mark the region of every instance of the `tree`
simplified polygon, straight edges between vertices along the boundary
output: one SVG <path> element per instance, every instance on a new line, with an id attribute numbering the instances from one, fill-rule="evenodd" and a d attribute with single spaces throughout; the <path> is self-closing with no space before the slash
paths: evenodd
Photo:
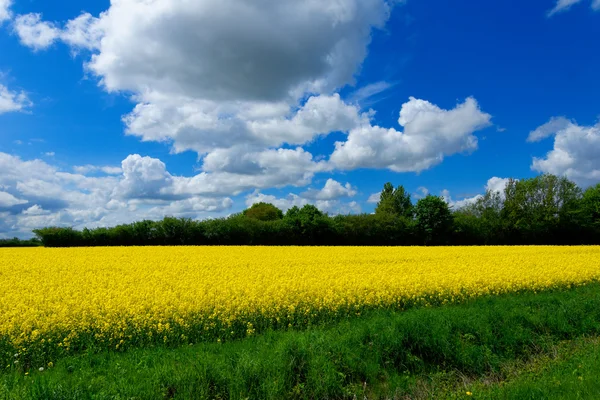
<path id="1" fill-rule="evenodd" d="M 384 184 L 384 188 L 380 194 L 380 199 L 376 206 L 375 213 L 378 214 L 393 214 L 396 212 L 395 208 L 394 193 L 394 189 L 393 185 L 389 182 Z"/>
<path id="2" fill-rule="evenodd" d="M 576 220 L 578 205 L 581 198 L 581 189 L 574 183 L 570 181 L 565 177 L 559 177 L 549 174 L 544 174 L 536 177 L 517 181 L 511 179 L 506 187 L 503 217 L 515 235 L 520 236 L 520 240 L 527 243 L 548 243 L 554 241 L 562 242 L 562 238 L 556 236 L 572 230 Z"/>
<path id="3" fill-rule="evenodd" d="M 410 196 L 403 186 L 401 185 L 394 189 L 393 185 L 389 182 L 385 184 L 380 196 L 380 200 L 377 205 L 375 211 L 376 214 L 392 214 L 409 218 L 413 218 L 413 207 Z"/>
<path id="4" fill-rule="evenodd" d="M 248 209 L 246 209 L 243 213 L 247 218 L 251 218 L 262 221 L 271 221 L 278 220 L 283 218 L 283 213 L 280 209 L 269 203 L 260 202 L 254 204 Z"/>
<path id="5" fill-rule="evenodd" d="M 589 187 L 583 194 L 580 205 L 580 219 L 587 232 L 593 237 L 588 238 L 588 242 L 595 243 L 600 237 L 600 184 L 595 185 L 597 186 Z"/>
<path id="6" fill-rule="evenodd" d="M 415 212 L 417 228 L 423 240 L 424 244 L 444 244 L 448 241 L 453 225 L 453 217 L 450 209 L 447 203 L 439 196 L 428 195 L 418 201 L 415 208 Z"/>
<path id="7" fill-rule="evenodd" d="M 289 209 L 285 216 L 285 221 L 289 225 L 296 236 L 296 242 L 304 244 L 318 244 L 328 240 L 333 232 L 333 227 L 330 218 L 322 213 L 318 208 L 313 205 L 308 204 L 300 208 L 295 206 Z"/>

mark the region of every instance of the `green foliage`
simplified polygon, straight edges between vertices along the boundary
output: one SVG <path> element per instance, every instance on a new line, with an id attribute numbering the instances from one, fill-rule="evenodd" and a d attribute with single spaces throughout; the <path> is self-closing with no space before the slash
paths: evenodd
<path id="1" fill-rule="evenodd" d="M 321 212 L 318 208 L 313 205 L 308 204 L 299 209 L 296 205 L 289 209 L 286 214 L 284 220 L 293 233 L 294 243 L 304 245 L 316 245 L 327 241 L 333 231 L 331 218 Z"/>
<path id="2" fill-rule="evenodd" d="M 511 228 L 512 234 L 534 244 L 553 243 L 559 231 L 575 221 L 576 213 L 581 197 L 581 189 L 566 178 L 545 174 L 532 178 L 518 181 L 511 180 L 505 190 L 505 199 L 503 209 L 503 217 Z"/>
<path id="3" fill-rule="evenodd" d="M 600 234 L 600 184 L 595 185 L 597 186 L 590 187 L 583 193 L 580 210 L 580 218 L 585 227 L 588 228 L 591 233 Z"/>
<path id="4" fill-rule="evenodd" d="M 447 203 L 439 196 L 428 195 L 418 201 L 415 208 L 415 213 L 417 224 L 417 228 L 424 244 L 447 244 L 453 227 L 453 216 Z"/>
<path id="5" fill-rule="evenodd" d="M 278 220 L 283 218 L 283 213 L 280 209 L 269 203 L 260 202 L 254 204 L 243 212 L 246 217 L 251 218 L 262 221 L 271 221 Z"/>
<path id="6" fill-rule="evenodd" d="M 399 186 L 394 189 L 393 185 L 389 182 L 385 184 L 380 196 L 380 200 L 377 205 L 375 211 L 376 214 L 390 214 L 398 216 L 402 216 L 408 218 L 412 218 L 413 214 L 413 207 L 410 196 L 403 186 Z"/>
<path id="7" fill-rule="evenodd" d="M 41 242 L 38 238 L 34 238 L 25 240 L 15 237 L 10 239 L 0 239 L 0 247 L 36 247 L 43 246 Z"/>
<path id="8" fill-rule="evenodd" d="M 252 399 L 391 398 L 415 398 L 423 388 L 417 382 L 435 382 L 435 376 L 455 374 L 456 384 L 464 384 L 465 375 L 471 381 L 492 376 L 501 380 L 506 364 L 518 365 L 554 351 L 557 345 L 565 341 L 600 334 L 600 284 L 592 284 L 570 290 L 481 298 L 462 305 L 415 309 L 399 312 L 383 310 L 344 321 L 336 321 L 301 331 L 274 331 L 240 340 L 221 343 L 201 343 L 173 348 L 162 346 L 117 352 L 91 353 L 57 360 L 54 366 L 41 372 L 37 364 L 26 373 L 18 364 L 9 365 L 0 376 L 0 397 L 25 399 L 202 398 Z M 577 383 L 580 369 L 579 365 L 558 375 L 565 380 L 570 372 Z M 597 376 L 591 374 L 584 379 L 596 380 Z M 430 387 L 432 395 L 439 388 Z M 548 398 L 525 396 L 521 398 Z"/>

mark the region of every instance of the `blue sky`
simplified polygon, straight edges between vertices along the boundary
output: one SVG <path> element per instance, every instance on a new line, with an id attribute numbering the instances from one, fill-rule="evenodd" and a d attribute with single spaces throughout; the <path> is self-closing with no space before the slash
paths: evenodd
<path id="1" fill-rule="evenodd" d="M 183 0 L 140 0 L 64 2 L 0 0 L 0 236 L 28 236 L 32 228 L 49 225 L 94 227 L 172 215 L 199 218 L 220 217 L 239 211 L 256 201 L 270 201 L 283 208 L 312 202 L 329 213 L 372 212 L 374 196 L 386 181 L 403 185 L 416 197 L 428 193 L 443 195 L 456 208 L 488 189 L 501 190 L 507 177 L 525 178 L 544 172 L 567 176 L 584 187 L 600 180 L 600 0 L 476 1 L 449 2 L 438 0 L 341 0 L 334 2 L 259 0 L 199 1 L 190 9 Z"/>

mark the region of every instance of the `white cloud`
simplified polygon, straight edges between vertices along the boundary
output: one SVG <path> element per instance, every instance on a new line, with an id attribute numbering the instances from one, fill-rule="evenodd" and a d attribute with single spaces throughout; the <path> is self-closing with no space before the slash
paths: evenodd
<path id="1" fill-rule="evenodd" d="M 80 16 L 67 22 L 61 32 L 60 37 L 64 42 L 76 49 L 81 49 L 94 50 L 99 48 L 103 33 L 99 25 L 99 20 L 88 13 L 82 13 Z"/>
<path id="2" fill-rule="evenodd" d="M 6 87 L 0 84 L 0 114 L 11 112 L 20 111 L 24 110 L 32 105 L 25 92 L 19 92 L 11 91 Z"/>
<path id="3" fill-rule="evenodd" d="M 395 85 L 389 82 L 384 81 L 380 81 L 374 83 L 368 84 L 360 88 L 353 93 L 350 97 L 351 100 L 360 103 L 389 89 Z"/>
<path id="4" fill-rule="evenodd" d="M 52 45 L 60 36 L 61 31 L 53 23 L 42 21 L 42 17 L 41 14 L 33 13 L 17 16 L 14 22 L 14 28 L 16 33 L 19 37 L 22 44 L 36 50 L 40 50 L 45 49 Z"/>
<path id="5" fill-rule="evenodd" d="M 455 210 L 457 210 L 469 205 L 476 203 L 479 199 L 483 198 L 483 194 L 478 194 L 472 197 L 467 197 L 460 200 L 454 200 L 448 190 L 444 189 L 441 193 L 442 198 Z M 487 182 L 485 186 L 485 190 L 500 193 L 500 196 L 503 200 L 505 196 L 504 191 L 509 180 L 508 178 L 491 177 Z"/>
<path id="6" fill-rule="evenodd" d="M 58 28 L 60 24 L 43 22 L 36 13 L 21 17 L 23 42 L 39 49 L 59 38 L 73 47 L 92 50 L 91 58 L 86 64 L 88 71 L 97 76 L 107 91 L 131 93 L 138 104 L 124 119 L 128 133 L 147 141 L 162 141 L 171 143 L 175 152 L 190 150 L 203 154 L 234 147 L 276 148 L 283 144 L 300 145 L 333 131 L 349 131 L 363 117 L 355 106 L 346 105 L 333 91 L 353 82 L 354 76 L 366 54 L 372 30 L 383 27 L 390 13 L 390 4 L 385 0 L 341 0 L 334 2 L 279 0 L 267 0 L 260 4 L 241 0 L 213 1 L 157 0 L 150 3 L 140 0 L 121 0 L 97 17 L 85 13 Z"/>
<path id="7" fill-rule="evenodd" d="M 11 19 L 12 15 L 10 8 L 12 4 L 12 0 L 0 0 L 0 25 L 5 21 Z"/>
<path id="8" fill-rule="evenodd" d="M 2 191 L 0 191 L 0 208 L 6 208 L 21 204 L 25 204 L 29 201 L 25 200 L 19 199 L 12 195 L 12 194 Z"/>
<path id="9" fill-rule="evenodd" d="M 97 17 L 85 13 L 65 24 L 43 23 L 37 14 L 30 14 L 28 26 L 43 26 L 58 30 L 53 40 L 60 39 L 76 50 L 85 49 L 92 51 L 85 67 L 107 91 L 130 94 L 137 106 L 123 118 L 127 133 L 143 140 L 169 143 L 173 152 L 194 151 L 203 159 L 202 172 L 191 181 L 175 179 L 178 189 L 193 184 L 209 192 L 238 191 L 264 187 L 309 184 L 314 173 L 339 168 L 388 168 L 394 171 L 422 171 L 440 163 L 446 155 L 476 150 L 478 141 L 473 132 L 489 125 L 490 116 L 480 111 L 476 101 L 470 98 L 452 110 L 444 110 L 426 101 L 412 98 L 402 106 L 399 122 L 404 128 L 403 132 L 371 125 L 372 110 L 362 114 L 358 105 L 345 103 L 335 91 L 354 82 L 354 77 L 366 55 L 372 31 L 384 27 L 395 1 L 377 0 L 339 0 L 334 2 L 281 0 L 265 0 L 259 3 L 238 0 L 189 2 L 185 0 L 119 0 Z M 310 152 L 281 148 L 303 145 L 337 130 L 348 135 L 348 141 L 338 144 L 328 163 L 314 161 Z M 392 84 L 382 81 L 367 85 L 354 92 L 355 99 L 364 99 L 388 89 Z M 299 165 L 290 165 L 295 158 Z"/>
<path id="10" fill-rule="evenodd" d="M 22 214 L 27 215 L 42 215 L 49 214 L 50 212 L 46 210 L 45 210 L 41 207 L 36 204 L 22 211 Z"/>
<path id="11" fill-rule="evenodd" d="M 257 190 L 246 197 L 246 205 L 249 207 L 257 203 L 263 202 L 272 204 L 285 212 L 294 206 L 302 207 L 307 204 L 309 204 L 309 201 L 295 194 L 290 194 L 286 197 L 282 198 L 277 198 L 276 196 L 264 194 Z"/>
<path id="12" fill-rule="evenodd" d="M 583 0 L 557 0 L 556 5 L 552 9 L 547 12 L 547 16 L 550 17 L 556 14 L 569 10 L 572 6 L 581 2 Z M 592 0 L 591 7 L 594 11 L 600 10 L 600 0 Z"/>
<path id="13" fill-rule="evenodd" d="M 548 122 L 540 126 L 533 131 L 530 132 L 527 139 L 527 142 L 537 142 L 546 138 L 552 136 L 557 132 L 562 130 L 570 126 L 572 122 L 564 117 L 552 117 Z"/>
<path id="14" fill-rule="evenodd" d="M 138 136 L 144 141 L 156 141 L 171 142 L 175 152 L 193 150 L 201 154 L 220 149 L 227 149 L 233 146 L 276 147 L 286 143 L 296 145 L 301 145 L 312 140 L 316 135 L 325 135 L 333 131 L 348 131 L 359 123 L 365 116 L 361 115 L 356 107 L 345 104 L 337 94 L 331 95 L 311 96 L 304 105 L 297 110 L 293 110 L 289 104 L 281 102 L 272 103 L 260 102 L 215 102 L 153 94 L 151 102 L 137 105 L 132 112 L 124 118 L 128 134 Z"/>
<path id="15" fill-rule="evenodd" d="M 547 16 L 550 17 L 557 13 L 563 12 L 569 9 L 574 5 L 582 1 L 583 0 L 557 0 L 556 4 L 552 9 L 548 11 Z"/>
<path id="16" fill-rule="evenodd" d="M 212 214 L 224 212 L 232 206 L 232 200 L 225 196 L 213 194 L 203 196 L 199 187 L 194 191 L 178 192 L 174 181 L 190 180 L 194 178 L 169 175 L 164 164 L 159 160 L 132 154 L 123 161 L 122 175 L 96 177 L 78 173 L 68 173 L 42 160 L 25 161 L 18 157 L 0 152 L 0 208 L 5 208 L 0 226 L 0 235 L 17 236 L 29 236 L 31 229 L 50 225 L 83 227 L 108 226 L 143 219 L 159 219 L 167 215 L 205 218 Z M 91 168 L 86 172 L 96 172 L 96 168 Z M 219 182 L 213 182 L 212 186 L 217 186 Z"/>
<path id="17" fill-rule="evenodd" d="M 425 197 L 429 194 L 429 190 L 425 187 L 422 186 L 417 188 L 416 193 L 413 194 L 413 198 L 417 199 L 417 200 Z"/>
<path id="18" fill-rule="evenodd" d="M 344 185 L 332 179 L 328 179 L 324 187 L 320 190 L 311 189 L 301 194 L 302 197 L 304 198 L 316 200 L 335 200 L 344 197 L 351 197 L 355 196 L 357 192 L 355 188 L 353 188 L 351 184 L 347 183 Z"/>
<path id="19" fill-rule="evenodd" d="M 112 3 L 111 7 L 99 17 L 98 25 L 103 34 L 98 53 L 91 60 L 88 68 L 103 78 L 103 83 L 109 91 L 129 90 L 143 94 L 149 86 L 159 92 L 217 101 L 230 100 L 253 100 L 265 101 L 281 100 L 294 91 L 329 91 L 352 81 L 354 72 L 365 57 L 372 27 L 382 27 L 388 17 L 390 7 L 382 0 L 342 0 L 334 2 L 279 0 L 268 0 L 258 3 L 239 0 L 213 1 L 158 0 L 151 2 L 136 0 L 124 0 Z"/>
<path id="20" fill-rule="evenodd" d="M 315 205 L 320 210 L 331 215 L 344 214 L 354 214 L 362 212 L 359 204 L 354 201 L 346 203 L 338 200 L 320 200 L 308 199 L 292 193 L 288 194 L 288 196 L 281 198 L 271 195 L 266 195 L 258 191 L 256 191 L 246 197 L 246 204 L 249 208 L 253 204 L 263 202 L 272 204 L 279 208 L 285 212 L 289 209 L 295 206 L 300 207 L 309 204 Z"/>
<path id="21" fill-rule="evenodd" d="M 367 200 L 367 203 L 373 203 L 371 204 L 378 203 L 380 200 L 381 192 L 379 192 L 371 194 Z"/>
<path id="22" fill-rule="evenodd" d="M 330 158 L 331 165 L 341 169 L 370 168 L 387 168 L 395 172 L 422 171 L 440 163 L 445 156 L 477 149 L 478 142 L 474 132 L 490 125 L 491 116 L 481 111 L 475 99 L 469 98 L 451 110 L 444 110 L 426 101 L 411 98 L 407 103 L 403 104 L 398 122 L 404 128 L 404 132 L 365 124 L 350 131 L 346 142 L 337 142 L 333 153 Z"/>
<path id="23" fill-rule="evenodd" d="M 76 173 L 81 174 L 87 174 L 97 172 L 102 172 L 108 175 L 118 175 L 122 173 L 122 168 L 114 166 L 99 166 L 91 165 L 87 164 L 82 166 L 74 166 L 73 169 Z"/>
<path id="24" fill-rule="evenodd" d="M 55 152 L 45 152 L 44 155 L 48 157 L 53 157 L 55 156 Z"/>
<path id="25" fill-rule="evenodd" d="M 586 186 L 600 182 L 600 127 L 600 123 L 593 126 L 581 126 L 574 122 L 562 119 L 553 119 L 529 134 L 530 141 L 535 141 L 554 136 L 554 142 L 553 149 L 547 153 L 545 157 L 541 158 L 534 157 L 531 167 L 535 171 L 567 177 L 580 185 Z"/>
<path id="26" fill-rule="evenodd" d="M 484 189 L 494 192 L 500 193 L 501 197 L 504 198 L 504 192 L 507 185 L 510 179 L 506 178 L 493 177 L 488 180 L 488 181 Z"/>

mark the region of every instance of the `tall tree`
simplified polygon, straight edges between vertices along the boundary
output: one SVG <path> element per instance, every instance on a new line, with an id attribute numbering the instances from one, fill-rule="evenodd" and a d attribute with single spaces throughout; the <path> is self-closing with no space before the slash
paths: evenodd
<path id="1" fill-rule="evenodd" d="M 395 189 L 393 193 L 394 205 L 395 210 L 398 215 L 403 216 L 408 218 L 412 218 L 413 214 L 413 207 L 410 194 L 408 193 L 402 185 L 400 185 Z"/>
<path id="2" fill-rule="evenodd" d="M 453 217 L 450 208 L 444 199 L 438 196 L 428 195 L 418 201 L 415 208 L 415 212 L 417 227 L 425 244 L 445 244 L 449 240 L 449 236 L 452 230 L 453 224 Z"/>
<path id="3" fill-rule="evenodd" d="M 593 237 L 600 239 L 600 183 L 595 186 L 589 187 L 583 194 L 581 202 L 580 217 L 583 225 Z"/>
<path id="4" fill-rule="evenodd" d="M 396 188 L 389 182 L 385 184 L 380 196 L 380 200 L 377 205 L 375 211 L 376 214 L 390 214 L 412 218 L 413 214 L 413 208 L 410 195 L 401 184 Z"/>
<path id="5" fill-rule="evenodd" d="M 394 189 L 393 185 L 389 182 L 385 183 L 382 191 L 380 194 L 380 199 L 376 206 L 375 213 L 378 214 L 394 214 L 395 212 Z"/>

